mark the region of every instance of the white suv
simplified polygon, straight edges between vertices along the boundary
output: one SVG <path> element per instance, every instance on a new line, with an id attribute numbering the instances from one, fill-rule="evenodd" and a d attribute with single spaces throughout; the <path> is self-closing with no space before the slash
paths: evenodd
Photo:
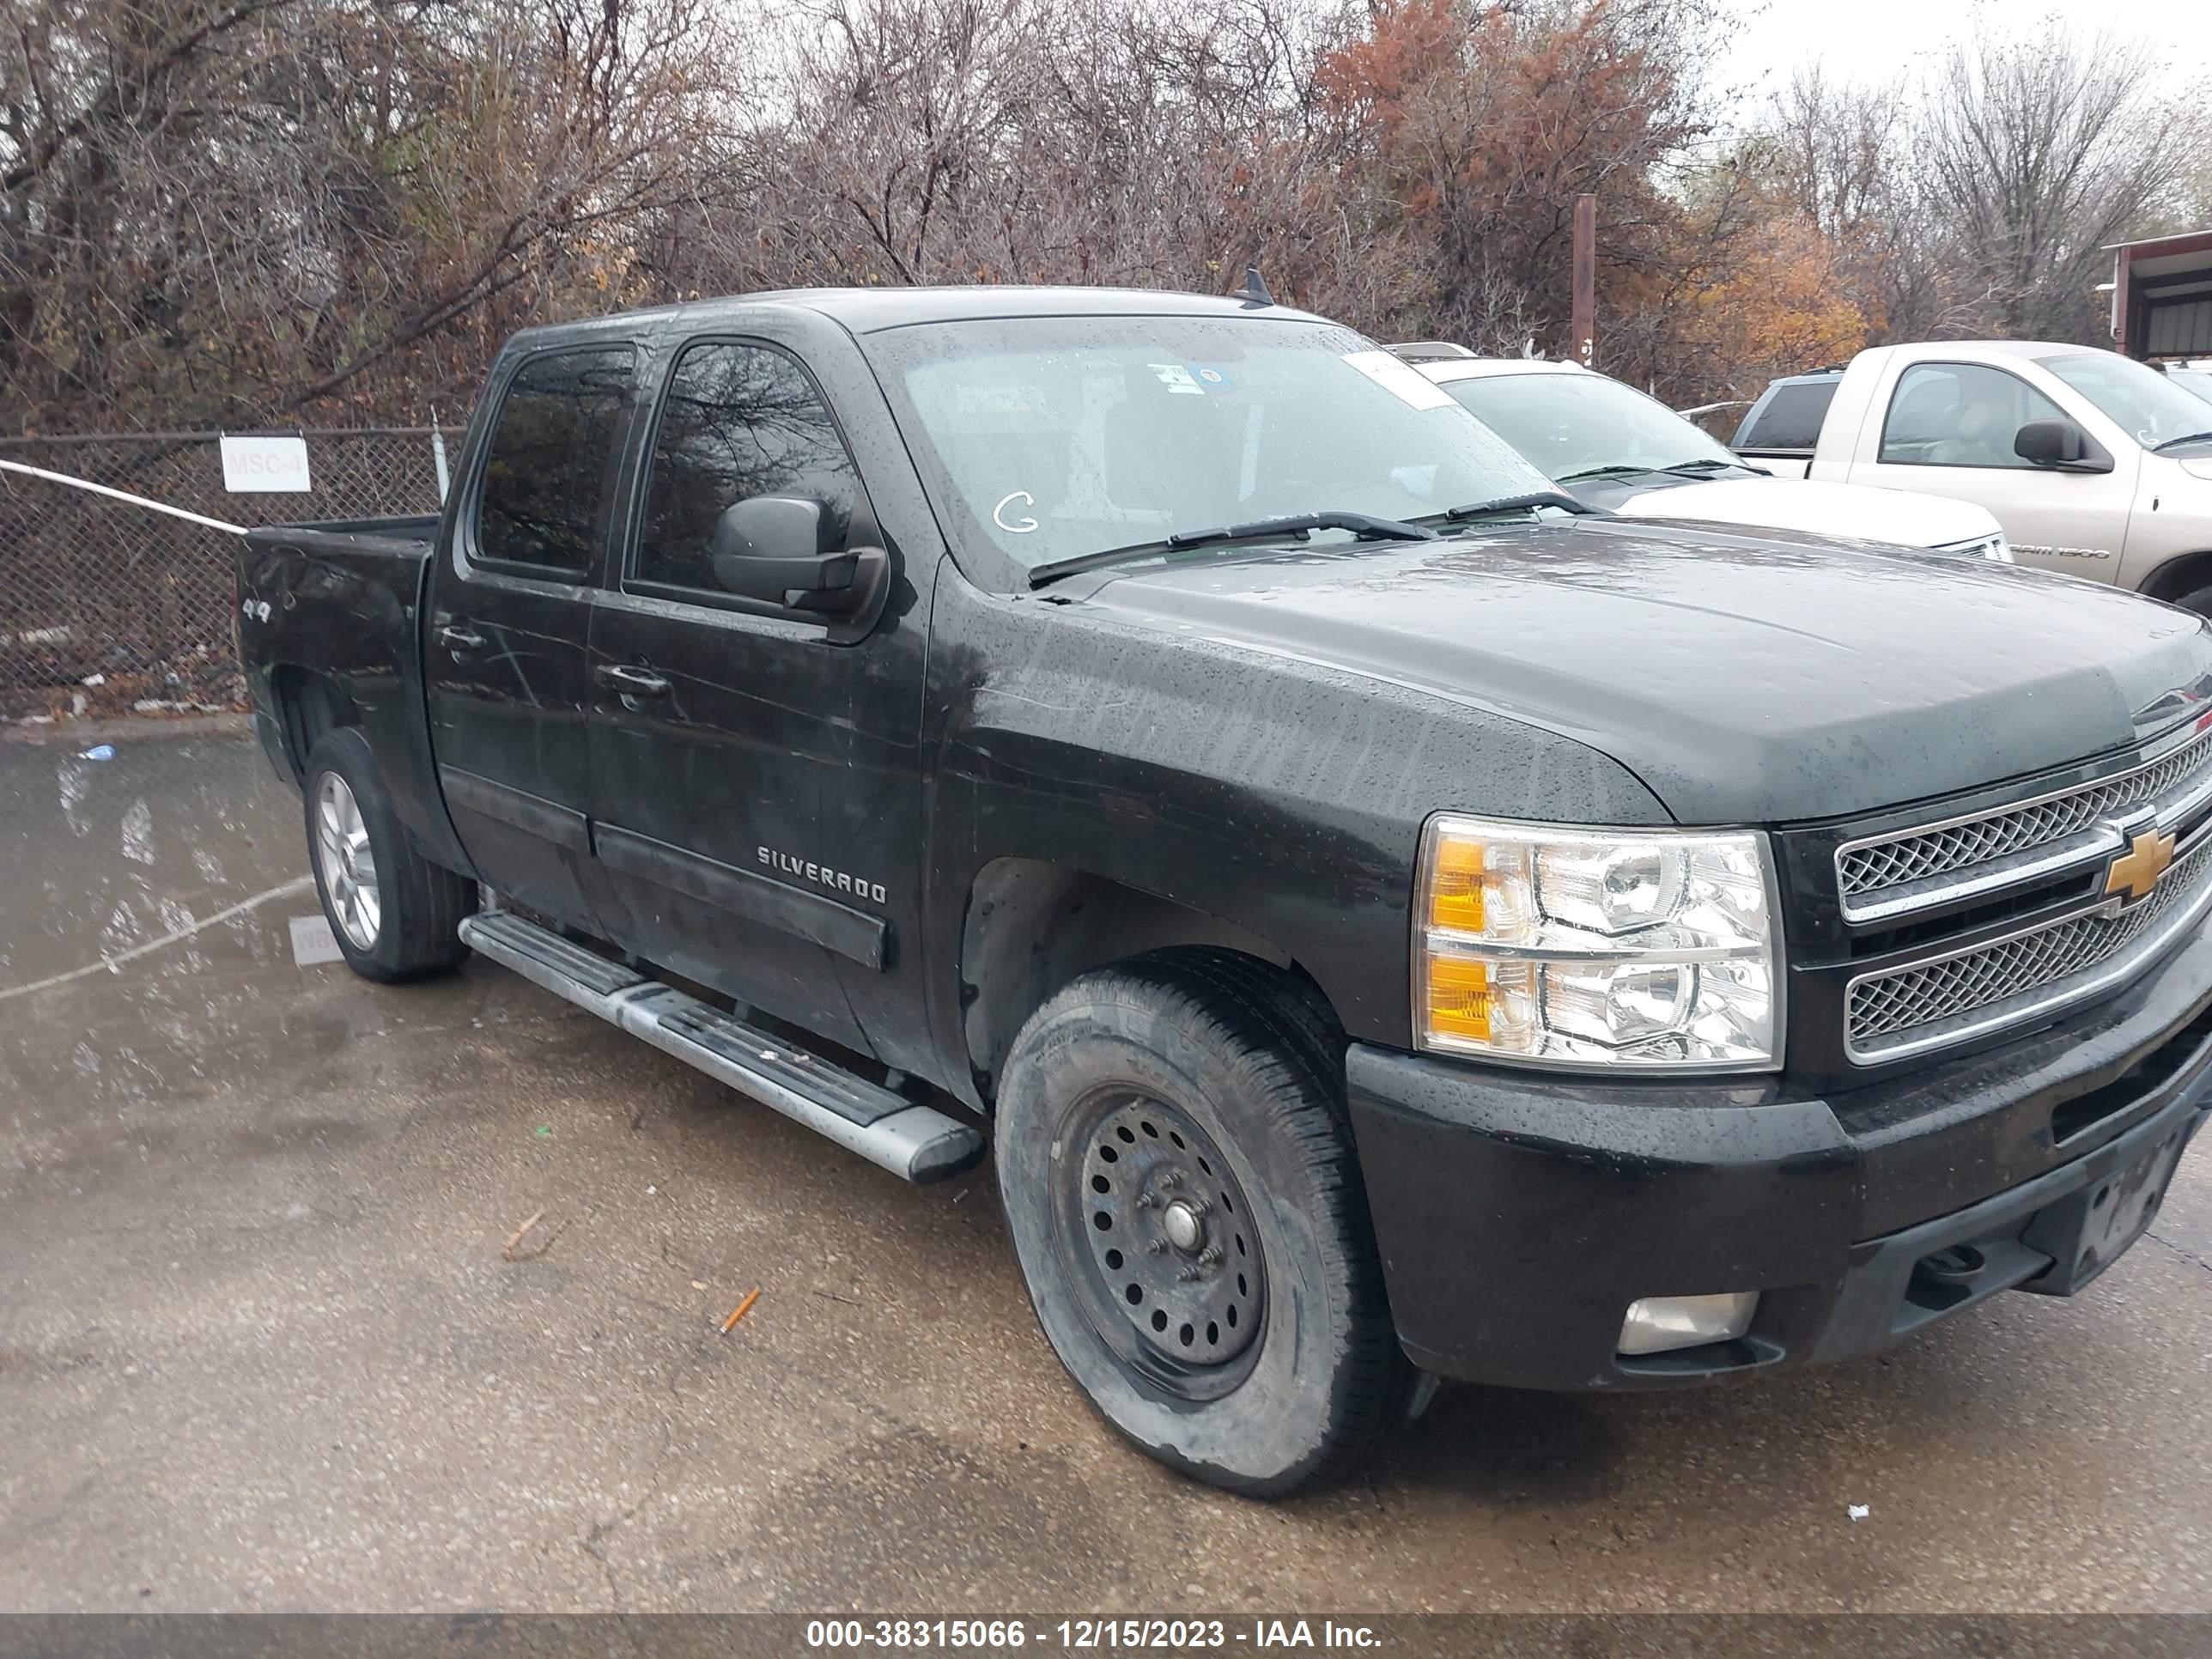
<path id="1" fill-rule="evenodd" d="M 1930 495 L 1775 477 L 1740 458 L 1683 416 L 1626 384 L 1569 362 L 1479 357 L 1451 344 L 1418 343 L 1394 348 L 1559 485 L 1578 498 L 1627 516 L 1765 527 L 1854 538 L 2008 562 L 2010 554 L 1999 521 L 1986 507 Z"/>

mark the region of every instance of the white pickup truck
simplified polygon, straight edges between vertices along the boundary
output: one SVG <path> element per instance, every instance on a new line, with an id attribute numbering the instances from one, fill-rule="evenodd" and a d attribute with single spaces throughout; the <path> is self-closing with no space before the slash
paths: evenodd
<path id="1" fill-rule="evenodd" d="M 1778 473 L 1940 495 L 1985 506 L 1998 517 L 2019 562 L 2128 587 L 2212 616 L 2212 407 L 2150 367 L 2108 350 L 2045 343 L 1945 341 L 1876 347 L 1858 354 L 1847 367 L 1777 380 L 1748 410 L 1732 441 L 1737 453 Z"/>

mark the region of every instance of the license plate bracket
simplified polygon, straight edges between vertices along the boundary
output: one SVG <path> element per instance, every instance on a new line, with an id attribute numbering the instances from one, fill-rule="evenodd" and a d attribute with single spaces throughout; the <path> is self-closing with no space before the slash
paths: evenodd
<path id="1" fill-rule="evenodd" d="M 2022 1242 L 2052 1258 L 2052 1267 L 2020 1288 L 2040 1294 L 2066 1296 L 2084 1289 L 2139 1238 L 2156 1215 L 2189 1139 L 2187 1124 L 2177 1127 L 2129 1164 L 2098 1181 L 2089 1182 L 2037 1214 L 2022 1234 Z"/>

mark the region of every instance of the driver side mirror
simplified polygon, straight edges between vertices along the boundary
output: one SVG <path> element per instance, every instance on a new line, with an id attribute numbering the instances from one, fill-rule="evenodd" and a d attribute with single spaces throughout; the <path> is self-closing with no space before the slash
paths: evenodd
<path id="1" fill-rule="evenodd" d="M 2059 470 L 2102 473 L 2113 471 L 2114 463 L 2076 422 L 2063 418 L 2032 421 L 2021 426 L 2015 435 L 2014 453 L 2035 465 Z"/>
<path id="2" fill-rule="evenodd" d="M 835 519 L 823 502 L 802 497 L 757 496 L 732 504 L 718 519 L 710 544 L 711 563 L 717 582 L 732 595 L 788 609 L 847 617 L 865 609 L 875 595 L 888 568 L 888 557 L 880 548 L 847 549 L 838 546 Z"/>

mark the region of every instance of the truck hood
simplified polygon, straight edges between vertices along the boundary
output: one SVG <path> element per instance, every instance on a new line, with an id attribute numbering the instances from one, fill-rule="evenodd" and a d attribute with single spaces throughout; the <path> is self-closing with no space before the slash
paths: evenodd
<path id="1" fill-rule="evenodd" d="M 1618 503 L 1614 509 L 1627 517 L 1760 526 L 1915 547 L 1952 545 L 1997 534 L 2000 524 L 1986 507 L 1930 495 L 1833 482 L 1779 478 L 1730 477 L 1639 489 Z"/>
<path id="2" fill-rule="evenodd" d="M 1104 619 L 1211 641 L 1307 672 L 1346 672 L 1414 688 L 1570 738 L 1630 768 L 1680 823 L 1775 823 L 1866 812 L 2034 772 L 2134 744 L 2212 690 L 2212 634 L 2197 617 L 2092 582 L 1939 556 L 1594 517 L 1557 525 L 1504 527 L 1433 542 L 1234 555 L 1182 566 L 1107 572 L 1082 599 L 1078 582 L 1053 592 Z"/>

